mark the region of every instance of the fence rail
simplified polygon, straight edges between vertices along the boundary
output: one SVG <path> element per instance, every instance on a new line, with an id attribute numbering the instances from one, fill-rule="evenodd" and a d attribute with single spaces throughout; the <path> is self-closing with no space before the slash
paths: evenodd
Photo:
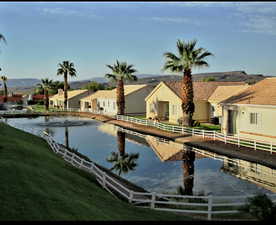
<path id="1" fill-rule="evenodd" d="M 176 133 L 186 134 L 190 134 L 194 136 L 200 136 L 203 138 L 209 138 L 214 140 L 218 140 L 223 142 L 226 144 L 228 144 L 226 143 L 238 145 L 239 147 L 242 146 L 252 148 L 255 150 L 260 150 L 268 152 L 271 154 L 276 153 L 276 143 L 257 140 L 246 138 L 237 137 L 226 135 L 222 133 L 216 131 L 210 130 L 206 130 L 191 128 L 180 126 L 166 124 L 155 121 L 148 120 L 144 119 L 140 119 L 128 116 L 121 115 L 117 115 L 115 119 L 119 120 L 135 123 L 143 125 L 155 127 L 160 129 L 163 130 Z"/>
<path id="2" fill-rule="evenodd" d="M 126 187 L 98 167 L 93 163 L 81 158 L 77 155 L 56 142 L 49 134 L 36 128 L 27 128 L 13 125 L 13 126 L 26 132 L 34 134 L 46 140 L 53 152 L 62 156 L 64 160 L 76 167 L 83 169 L 94 175 L 103 188 L 111 193 L 116 192 L 122 196 L 135 206 L 149 208 L 157 210 L 195 214 L 203 214 L 207 215 L 208 220 L 211 220 L 213 215 L 220 214 L 232 214 L 240 212 L 237 207 L 245 204 L 247 197 L 252 197 L 255 195 L 239 196 L 215 196 L 211 195 L 205 196 L 196 196 L 184 195 L 166 194 L 151 192 L 152 193 L 136 192 Z M 273 202 L 276 202 L 276 194 L 269 194 L 266 196 L 270 197 Z"/>

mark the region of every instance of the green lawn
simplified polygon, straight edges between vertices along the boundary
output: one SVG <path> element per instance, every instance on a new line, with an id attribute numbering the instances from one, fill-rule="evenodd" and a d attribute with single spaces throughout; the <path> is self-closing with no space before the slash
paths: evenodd
<path id="1" fill-rule="evenodd" d="M 34 104 L 36 105 L 31 105 L 32 108 L 34 112 L 45 112 L 46 110 L 45 111 L 45 106 L 44 105 Z"/>
<path id="2" fill-rule="evenodd" d="M 94 177 L 86 172 L 73 167 L 65 162 L 62 158 L 54 154 L 49 148 L 46 142 L 40 138 L 0 123 L 0 175 L 1 179 L 0 186 L 0 220 L 191 220 L 191 218 L 176 214 L 134 207 L 126 202 L 118 200 L 99 186 Z"/>

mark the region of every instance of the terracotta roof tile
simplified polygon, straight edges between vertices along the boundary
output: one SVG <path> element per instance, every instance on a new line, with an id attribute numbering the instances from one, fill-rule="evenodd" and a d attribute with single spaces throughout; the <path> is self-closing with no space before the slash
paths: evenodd
<path id="1" fill-rule="evenodd" d="M 267 78 L 263 80 L 262 80 L 255 84 L 250 86 L 245 90 L 240 92 L 225 100 L 221 102 L 223 103 L 234 104 L 246 104 L 267 105 L 276 105 L 276 77 L 274 78 Z"/>
<path id="2" fill-rule="evenodd" d="M 244 82 L 209 82 L 195 81 L 197 82 L 193 82 L 194 98 L 196 100 L 208 100 L 209 98 L 218 86 L 228 86 L 239 85 L 243 85 L 246 83 Z M 181 89 L 182 85 L 182 81 L 181 80 L 179 81 L 168 81 L 164 82 L 174 93 L 178 95 L 178 97 L 182 98 L 182 93 Z"/>

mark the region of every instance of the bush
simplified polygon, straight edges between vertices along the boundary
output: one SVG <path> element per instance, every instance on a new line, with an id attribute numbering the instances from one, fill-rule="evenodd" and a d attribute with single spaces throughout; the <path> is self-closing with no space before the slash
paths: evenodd
<path id="1" fill-rule="evenodd" d="M 270 198 L 267 197 L 266 194 L 259 194 L 251 198 L 248 198 L 247 201 L 246 205 L 245 205 L 240 208 L 240 211 L 248 213 L 254 217 L 261 221 L 276 221 L 276 205 L 274 205 Z"/>

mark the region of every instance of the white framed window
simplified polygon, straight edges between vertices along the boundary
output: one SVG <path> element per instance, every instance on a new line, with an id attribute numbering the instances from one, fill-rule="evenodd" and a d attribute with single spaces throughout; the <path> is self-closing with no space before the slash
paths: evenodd
<path id="1" fill-rule="evenodd" d="M 258 113 L 250 113 L 250 124 L 255 125 L 257 125 L 259 121 L 258 120 Z"/>

